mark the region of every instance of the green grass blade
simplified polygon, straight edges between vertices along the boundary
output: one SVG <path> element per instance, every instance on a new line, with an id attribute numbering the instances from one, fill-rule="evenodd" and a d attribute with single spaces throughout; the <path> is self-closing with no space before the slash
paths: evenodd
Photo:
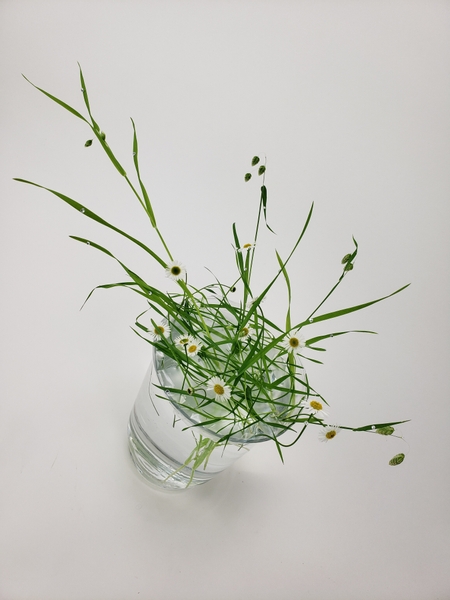
<path id="1" fill-rule="evenodd" d="M 80 64 L 78 63 L 80 74 L 80 79 L 81 89 L 87 110 L 92 122 L 91 128 L 106 153 L 118 171 L 122 176 L 126 177 L 126 172 L 115 156 L 104 138 L 101 131 L 99 126 L 92 116 L 87 90 L 84 78 Z"/>
<path id="2" fill-rule="evenodd" d="M 83 303 L 80 310 L 81 310 L 96 290 L 101 289 L 111 289 L 115 287 L 124 287 L 130 289 L 136 293 L 148 299 L 148 294 L 136 288 L 137 284 L 134 282 L 116 282 L 118 283 L 104 284 L 99 285 L 92 289 Z M 82 241 L 81 239 L 77 241 Z M 88 243 L 91 244 L 91 242 Z"/>
<path id="3" fill-rule="evenodd" d="M 244 264 L 242 254 L 243 253 L 239 252 L 240 247 L 240 243 L 235 223 L 233 223 L 232 226 L 232 231 L 235 244 L 236 254 L 236 258 L 238 266 L 239 274 L 242 276 L 244 269 Z"/>
<path id="4" fill-rule="evenodd" d="M 133 119 L 131 119 L 132 124 L 133 128 L 133 158 L 136 172 L 137 176 L 144 200 L 147 213 L 150 219 L 152 226 L 156 229 L 156 222 L 154 214 L 147 191 L 141 179 L 138 158 L 138 145 L 136 129 Z"/>
<path id="5" fill-rule="evenodd" d="M 275 234 L 275 233 L 268 224 L 267 219 L 267 189 L 265 185 L 264 184 L 261 188 L 261 199 L 263 210 L 264 218 L 266 226 L 271 232 Z"/>
<path id="6" fill-rule="evenodd" d="M 341 426 L 342 429 L 350 429 L 356 432 L 361 432 L 366 431 L 377 430 L 384 427 L 393 426 L 405 423 L 410 421 L 409 419 L 407 420 L 399 421 L 395 422 L 383 423 L 379 423 L 367 425 L 362 427 L 354 428 L 345 427 Z"/>
<path id="7" fill-rule="evenodd" d="M 70 238 L 94 248 L 98 250 L 117 261 L 124 270 L 131 278 L 132 282 L 119 283 L 113 284 L 106 284 L 102 286 L 98 286 L 91 291 L 85 302 L 85 304 L 95 290 L 101 288 L 107 288 L 117 286 L 127 286 L 136 285 L 142 290 L 143 294 L 149 302 L 155 303 L 159 305 L 168 313 L 173 315 L 177 312 L 178 308 L 175 302 L 170 297 L 151 286 L 130 269 L 108 250 L 102 246 L 88 239 L 77 236 L 69 236 Z"/>
<path id="8" fill-rule="evenodd" d="M 248 322 L 257 309 L 259 305 L 270 290 L 278 278 L 283 272 L 281 267 L 277 274 L 268 285 L 253 304 L 250 310 L 247 315 L 246 319 L 243 324 L 243 327 Z M 285 262 L 284 260 L 283 267 L 285 268 L 295 251 L 303 237 L 307 229 L 311 219 L 314 207 L 314 203 L 312 203 L 306 220 L 301 233 L 289 255 Z"/>
<path id="9" fill-rule="evenodd" d="M 118 171 L 123 177 L 128 176 L 126 172 L 115 156 L 107 143 L 103 138 L 100 131 L 95 128 L 94 126 L 90 125 L 93 132 L 97 138 L 102 147 Z"/>
<path id="10" fill-rule="evenodd" d="M 100 132 L 100 128 L 94 119 L 91 112 L 87 89 L 82 71 L 80 63 L 78 63 L 79 68 L 80 78 L 81 89 L 86 107 L 94 128 L 95 129 Z"/>
<path id="11" fill-rule="evenodd" d="M 286 317 L 286 331 L 290 331 L 291 327 L 291 319 L 290 315 L 291 301 L 291 289 L 289 277 L 287 271 L 281 258 L 278 252 L 276 250 L 276 256 L 286 282 L 287 289 L 288 295 L 288 307 Z"/>
<path id="12" fill-rule="evenodd" d="M 31 82 L 26 76 L 22 74 L 25 80 L 29 83 L 36 89 L 64 108 L 71 113 L 85 122 L 89 124 L 86 118 L 82 116 L 79 112 L 69 105 L 51 94 L 40 88 Z"/>
<path id="13" fill-rule="evenodd" d="M 350 333 L 358 333 L 377 334 L 377 332 L 366 330 L 351 330 L 347 331 L 339 332 L 334 332 L 329 334 L 318 336 L 306 340 L 306 345 L 308 346 L 322 340 L 339 336 L 344 335 Z"/>
<path id="14" fill-rule="evenodd" d="M 324 314 L 309 320 L 304 321 L 298 324 L 295 328 L 299 328 L 308 325 L 322 321 L 335 318 L 357 311 L 375 304 L 391 297 L 399 293 L 411 285 L 407 284 L 390 294 L 381 298 L 362 304 L 332 312 Z"/>
<path id="15" fill-rule="evenodd" d="M 81 212 L 85 216 L 115 231 L 128 239 L 140 247 L 153 257 L 162 267 L 166 268 L 167 263 L 154 252 L 144 244 L 135 238 L 111 224 L 106 221 L 76 201 L 63 194 L 49 188 L 27 180 L 19 178 L 14 178 L 14 180 L 28 184 L 45 190 L 55 195 L 79 212 Z"/>

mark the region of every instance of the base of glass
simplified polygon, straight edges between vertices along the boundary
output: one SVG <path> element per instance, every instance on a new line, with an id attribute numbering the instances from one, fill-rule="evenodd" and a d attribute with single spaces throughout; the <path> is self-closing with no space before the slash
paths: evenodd
<path id="1" fill-rule="evenodd" d="M 192 474 L 192 469 L 186 467 L 166 454 L 151 441 L 140 424 L 134 407 L 130 416 L 128 427 L 128 442 L 130 454 L 139 473 L 152 485 L 163 491 L 181 491 L 208 482 L 215 474 L 202 471 L 196 471 Z"/>

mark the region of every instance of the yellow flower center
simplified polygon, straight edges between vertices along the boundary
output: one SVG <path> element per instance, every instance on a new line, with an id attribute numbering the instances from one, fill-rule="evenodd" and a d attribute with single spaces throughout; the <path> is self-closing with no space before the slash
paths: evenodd
<path id="1" fill-rule="evenodd" d="M 247 243 L 242 246 L 244 247 L 242 248 L 247 249 L 252 247 L 252 244 L 251 243 Z"/>
<path id="2" fill-rule="evenodd" d="M 323 407 L 321 403 L 317 401 L 314 400 L 310 402 L 311 409 L 312 408 L 317 411 L 321 411 Z"/>
<path id="3" fill-rule="evenodd" d="M 224 388 L 223 386 L 219 384 L 215 384 L 213 390 L 214 388 L 214 391 L 217 395 L 222 396 L 225 392 Z"/>
<path id="4" fill-rule="evenodd" d="M 333 439 L 336 435 L 336 431 L 334 430 L 329 430 L 325 435 L 326 438 L 329 439 Z"/>
<path id="5" fill-rule="evenodd" d="M 289 339 L 289 344 L 292 348 L 296 348 L 300 345 L 300 341 L 298 338 L 294 337 L 293 337 Z"/>
<path id="6" fill-rule="evenodd" d="M 154 330 L 155 335 L 161 336 L 165 334 L 164 333 L 165 330 L 163 326 L 156 326 Z"/>
<path id="7" fill-rule="evenodd" d="M 197 349 L 197 345 L 193 344 L 191 345 L 187 348 L 187 351 L 190 353 L 195 353 Z"/>
<path id="8" fill-rule="evenodd" d="M 171 274 L 175 276 L 176 276 L 180 275 L 181 271 L 181 269 L 180 267 L 175 265 L 171 267 Z"/>

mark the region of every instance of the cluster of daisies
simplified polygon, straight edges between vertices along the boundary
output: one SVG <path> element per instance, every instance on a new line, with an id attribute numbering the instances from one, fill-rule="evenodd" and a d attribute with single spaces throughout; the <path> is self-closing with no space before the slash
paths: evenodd
<path id="1" fill-rule="evenodd" d="M 206 389 L 210 396 L 220 403 L 226 403 L 232 397 L 232 387 L 218 374 L 206 380 Z M 188 357 L 192 358 L 197 356 L 204 346 L 203 342 L 189 334 L 181 334 L 173 339 L 174 346 Z M 299 405 L 308 414 L 313 415 L 315 419 L 322 421 L 327 415 L 321 401 L 315 397 L 306 396 Z M 306 345 L 304 337 L 298 331 L 287 334 L 281 345 L 284 350 L 294 355 L 299 354 Z M 164 339 L 168 341 L 172 339 L 171 332 L 171 327 L 166 318 L 157 323 L 152 322 L 152 328 L 149 332 L 155 342 Z M 172 261 L 166 268 L 166 275 L 175 281 L 186 276 L 186 269 L 183 264 L 177 261 Z M 326 442 L 335 437 L 341 430 L 336 426 L 323 426 L 320 432 L 320 440 Z M 240 341 L 249 340 L 256 337 L 255 329 L 249 325 L 241 328 L 237 335 Z"/>

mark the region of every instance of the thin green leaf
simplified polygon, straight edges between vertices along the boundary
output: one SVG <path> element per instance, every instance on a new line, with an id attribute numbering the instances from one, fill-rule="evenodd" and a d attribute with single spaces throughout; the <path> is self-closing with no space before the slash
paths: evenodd
<path id="1" fill-rule="evenodd" d="M 263 208 L 264 218 L 266 226 L 271 232 L 275 234 L 275 233 L 268 224 L 267 219 L 267 189 L 265 185 L 264 184 L 261 188 L 261 199 Z"/>
<path id="2" fill-rule="evenodd" d="M 276 250 L 276 256 L 281 269 L 284 276 L 287 288 L 288 296 L 288 307 L 286 317 L 286 331 L 291 331 L 291 319 L 290 315 L 291 301 L 291 289 L 289 277 L 287 271 L 281 258 L 278 252 Z"/>
<path id="3" fill-rule="evenodd" d="M 253 303 L 250 310 L 247 314 L 246 320 L 244 321 L 243 326 L 248 322 L 253 315 L 264 298 L 270 290 L 278 278 L 282 273 L 281 267 L 277 274 L 272 280 L 269 284 Z M 312 203 L 306 220 L 300 235 L 296 242 L 287 259 L 284 261 L 283 266 L 285 268 L 298 246 L 304 235 L 307 229 L 313 213 L 314 203 Z M 273 345 L 269 345 L 269 347 L 273 347 L 281 338 L 279 338 Z M 266 353 L 266 351 L 264 350 L 261 352 Z"/>
<path id="4" fill-rule="evenodd" d="M 399 421 L 395 422 L 377 423 L 364 426 L 356 428 L 341 427 L 341 428 L 350 429 L 356 432 L 360 432 L 367 431 L 376 430 L 384 427 L 393 426 L 405 423 L 410 421 L 409 419 L 407 420 Z"/>
<path id="5" fill-rule="evenodd" d="M 148 194 L 144 185 L 141 179 L 140 174 L 138 158 L 138 145 L 136 129 L 133 119 L 131 119 L 132 124 L 133 128 L 133 158 L 136 172 L 137 176 L 141 189 L 145 203 L 146 211 L 150 219 L 152 226 L 156 229 L 156 222 L 154 214 Z"/>
<path id="6" fill-rule="evenodd" d="M 411 285 L 407 284 L 394 292 L 388 295 L 378 299 L 362 304 L 358 305 L 348 308 L 339 310 L 324 314 L 302 322 L 295 326 L 296 329 L 315 323 L 326 320 L 335 318 L 357 311 L 375 304 L 391 297 L 399 293 Z"/>
<path id="7" fill-rule="evenodd" d="M 102 136 L 100 131 L 95 128 L 94 126 L 90 125 L 93 132 L 106 153 L 118 171 L 123 177 L 127 176 L 126 172 L 122 166 L 116 158 L 109 146 L 105 140 Z"/>
<path id="8" fill-rule="evenodd" d="M 80 63 L 78 63 L 79 68 L 80 78 L 81 89 L 87 110 L 92 122 L 93 127 L 98 131 L 100 131 L 100 127 L 98 125 L 95 121 L 91 113 L 87 90 Z"/>
<path id="9" fill-rule="evenodd" d="M 46 187 L 30 181 L 19 178 L 14 178 L 14 180 L 38 187 L 39 188 L 44 189 L 55 195 L 81 213 L 104 226 L 110 228 L 131 241 L 140 247 L 153 257 L 161 266 L 165 268 L 167 267 L 167 263 L 154 252 L 144 244 L 135 238 L 109 223 L 79 203 L 65 195 Z"/>
<path id="10" fill-rule="evenodd" d="M 310 345 L 322 340 L 339 336 L 344 335 L 350 333 L 358 333 L 377 334 L 377 332 L 365 330 L 350 330 L 348 331 L 338 332 L 334 332 L 329 334 L 318 336 L 306 340 L 306 344 L 309 348 L 311 346 Z"/>
<path id="11" fill-rule="evenodd" d="M 244 268 L 242 253 L 238 252 L 240 248 L 240 243 L 235 223 L 233 223 L 232 226 L 232 231 L 235 244 L 236 256 L 239 268 L 239 272 L 241 275 Z"/>
<path id="12" fill-rule="evenodd" d="M 85 122 L 89 124 L 89 122 L 79 112 L 69 105 L 51 94 L 40 88 L 31 82 L 26 76 L 22 74 L 25 80 L 29 83 L 36 89 L 67 110 Z"/>

